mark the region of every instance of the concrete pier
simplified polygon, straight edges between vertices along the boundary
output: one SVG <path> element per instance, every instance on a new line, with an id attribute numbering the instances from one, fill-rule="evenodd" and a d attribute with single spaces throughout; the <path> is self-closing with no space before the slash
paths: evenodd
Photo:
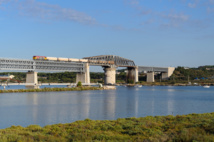
<path id="1" fill-rule="evenodd" d="M 26 88 L 31 89 L 35 89 L 39 88 L 38 83 L 38 81 L 37 72 L 29 71 L 26 76 L 26 83 L 30 83 L 35 85 L 26 85 Z"/>
<path id="2" fill-rule="evenodd" d="M 76 76 L 76 83 L 80 82 L 79 81 L 83 83 L 89 83 L 90 85 L 90 76 L 89 65 L 87 62 L 85 65 L 85 72 L 81 73 L 77 73 Z"/>
<path id="3" fill-rule="evenodd" d="M 116 82 L 116 68 L 112 67 L 103 67 L 103 68 L 105 72 L 105 77 L 104 82 L 106 85 L 111 84 L 115 84 Z"/>
<path id="4" fill-rule="evenodd" d="M 147 75 L 147 82 L 155 82 L 154 77 L 154 72 L 148 72 Z"/>
<path id="5" fill-rule="evenodd" d="M 168 79 L 173 73 L 175 69 L 174 67 L 168 67 L 168 72 L 164 73 L 162 73 L 162 79 Z"/>
<path id="6" fill-rule="evenodd" d="M 135 68 L 131 67 L 128 67 L 127 77 L 127 81 L 132 80 L 134 81 L 134 83 L 139 81 L 138 78 L 138 67 L 133 67 Z"/>

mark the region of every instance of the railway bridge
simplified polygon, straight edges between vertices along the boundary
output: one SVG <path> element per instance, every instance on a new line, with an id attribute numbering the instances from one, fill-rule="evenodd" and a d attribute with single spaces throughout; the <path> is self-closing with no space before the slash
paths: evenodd
<path id="1" fill-rule="evenodd" d="M 146 71 L 147 73 L 147 82 L 154 82 L 154 72 L 162 72 L 162 78 L 166 78 L 170 76 L 174 72 L 174 68 L 169 67 L 165 68 L 161 67 L 151 67 L 139 66 L 135 65 L 134 61 L 128 59 L 113 55 L 102 55 L 100 56 L 86 57 L 82 59 L 76 60 L 65 60 L 67 58 L 62 58 L 63 60 L 34 60 L 16 59 L 12 59 L 0 58 L 0 70 L 6 70 L 27 71 L 26 80 L 26 84 L 35 84 L 28 87 L 32 87 L 37 88 L 38 84 L 37 72 L 41 71 L 50 72 L 75 72 L 77 73 L 76 78 L 76 82 L 82 81 L 81 82 L 83 83 L 90 84 L 90 72 L 89 67 L 92 66 L 102 66 L 105 73 L 105 79 L 104 77 L 105 84 L 115 84 L 116 82 L 116 69 L 119 67 L 127 67 L 128 72 L 127 73 L 127 80 L 133 80 L 134 82 L 138 82 L 138 72 Z M 49 58 L 52 59 L 54 58 Z M 85 61 L 83 62 L 80 61 Z"/>
<path id="2" fill-rule="evenodd" d="M 105 84 L 115 84 L 116 82 L 116 69 L 119 67 L 127 67 L 128 69 L 128 71 L 127 80 L 131 79 L 135 81 L 136 82 L 138 82 L 138 74 L 137 67 L 134 62 L 134 61 L 128 59 L 113 55 L 102 55 L 100 56 L 86 57 L 83 59 L 87 59 L 89 62 L 89 66 L 102 66 L 105 73 L 105 77 L 104 80 Z M 98 62 L 93 62 L 93 61 L 97 61 Z"/>

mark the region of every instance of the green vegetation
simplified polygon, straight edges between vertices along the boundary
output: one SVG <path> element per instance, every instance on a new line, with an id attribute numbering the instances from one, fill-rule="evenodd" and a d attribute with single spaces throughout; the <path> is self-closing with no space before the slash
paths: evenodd
<path id="1" fill-rule="evenodd" d="M 197 68 L 193 68 L 177 67 L 174 72 L 172 76 L 167 80 L 162 80 L 161 78 L 161 74 L 156 74 L 155 77 L 155 82 L 157 82 L 153 84 L 149 83 L 146 83 L 146 73 L 140 73 L 139 76 L 139 82 L 140 84 L 151 85 L 171 85 L 186 84 L 189 82 L 193 82 L 203 84 L 210 83 L 214 83 L 214 66 L 202 66 Z M 66 72 L 62 73 L 38 73 L 38 79 L 39 83 L 72 83 L 76 82 L 76 73 L 69 72 Z M 6 75 L 10 74 L 15 76 L 14 80 L 10 80 L 10 82 L 25 82 L 26 80 L 26 73 L 24 72 L 3 72 L 5 73 L 0 73 L 0 75 Z M 116 75 L 116 82 L 119 83 L 130 83 L 130 84 L 134 83 L 133 80 L 127 80 L 127 74 L 123 68 L 122 70 L 118 70 L 118 72 Z M 91 83 L 104 83 L 104 73 L 97 73 L 91 72 L 90 75 L 91 79 Z M 5 80 L 4 80 L 0 82 L 5 82 Z"/>
<path id="2" fill-rule="evenodd" d="M 80 81 L 77 83 L 77 87 L 82 87 L 82 83 Z"/>
<path id="3" fill-rule="evenodd" d="M 146 73 L 140 73 L 139 76 L 139 82 L 137 83 L 144 85 L 188 85 L 186 84 L 192 85 L 188 83 L 191 82 L 192 84 L 195 83 L 200 85 L 204 85 L 206 84 L 210 85 L 214 85 L 214 66 L 200 66 L 202 67 L 195 68 L 191 68 L 179 67 L 175 68 L 175 70 L 171 77 L 168 79 L 164 79 L 166 80 L 161 79 L 161 74 L 156 74 L 155 77 L 155 81 L 154 83 L 150 83 L 146 82 Z"/>
<path id="4" fill-rule="evenodd" d="M 209 80 L 213 80 L 214 78 L 214 67 L 212 66 L 200 66 L 202 67 L 195 68 L 191 68 L 177 67 L 174 72 L 172 76 L 171 75 L 171 80 L 181 81 L 184 80 L 184 81 L 191 80 L 202 80 L 204 81 Z"/>
<path id="5" fill-rule="evenodd" d="M 0 93 L 11 93 L 26 92 L 49 92 L 64 91 L 77 91 L 92 90 L 103 90 L 103 88 L 95 87 L 85 87 L 79 86 L 81 87 L 66 88 L 50 88 L 34 89 L 25 89 L 9 90 L 0 90 Z"/>
<path id="6" fill-rule="evenodd" d="M 61 73 L 38 73 L 38 81 L 41 83 L 75 83 L 76 81 L 76 73 L 70 72 L 65 72 Z M 25 82 L 26 80 L 26 72 L 2 72 L 4 73 L 0 73 L 0 75 L 6 75 L 10 74 L 16 76 L 13 79 L 8 82 Z M 103 83 L 104 81 L 104 73 L 92 73 L 94 72 L 90 73 L 91 78 L 91 82 L 94 83 Z M 0 82 L 4 82 L 7 80 L 1 80 Z"/>
<path id="7" fill-rule="evenodd" d="M 204 114 L 192 114 L 188 115 L 168 116 L 154 116 L 156 117 L 149 116 L 142 118 L 132 118 L 120 119 L 109 121 L 111 120 L 96 121 L 88 119 L 81 121 L 77 121 L 73 123 L 67 124 L 63 124 L 49 125 L 42 128 L 42 127 L 35 125 L 31 125 L 25 128 L 20 126 L 12 126 L 12 127 L 0 130 L 0 141 L 7 142 L 29 142 L 38 141 L 59 142 L 82 141 L 118 141 L 159 142 L 171 141 L 172 142 L 183 142 L 181 141 L 189 142 L 193 141 L 194 142 L 200 141 L 209 142 L 214 141 L 214 113 L 208 113 Z"/>
<path id="8" fill-rule="evenodd" d="M 130 79 L 128 79 L 127 82 L 129 84 L 134 84 L 134 80 Z"/>

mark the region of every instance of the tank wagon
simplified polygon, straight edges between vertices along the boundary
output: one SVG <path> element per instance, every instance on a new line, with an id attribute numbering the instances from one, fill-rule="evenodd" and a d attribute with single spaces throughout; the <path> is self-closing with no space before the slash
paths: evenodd
<path id="1" fill-rule="evenodd" d="M 108 64 L 113 65 L 114 63 L 114 61 L 111 61 L 97 60 L 81 59 L 72 58 L 68 58 L 54 57 L 38 56 L 33 56 L 33 60 L 39 60 L 52 61 L 56 61 L 71 62 L 81 62 L 85 63 L 100 64 Z"/>

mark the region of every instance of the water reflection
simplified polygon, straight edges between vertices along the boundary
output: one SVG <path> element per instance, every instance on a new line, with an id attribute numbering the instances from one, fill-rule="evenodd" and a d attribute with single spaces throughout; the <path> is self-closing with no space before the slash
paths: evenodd
<path id="1" fill-rule="evenodd" d="M 214 112 L 214 88 L 211 87 L 208 91 L 203 88 L 179 87 L 169 87 L 165 86 L 159 87 L 147 87 L 143 86 L 142 88 L 120 87 L 116 90 L 92 91 L 55 92 L 31 93 L 16 93 L 0 94 L 0 128 L 10 127 L 12 125 L 19 125 L 26 126 L 32 124 L 37 124 L 43 126 L 50 124 L 63 123 L 68 123 L 88 118 L 96 120 L 103 120 L 105 119 L 110 120 L 127 117 L 142 117 L 150 115 L 154 116 L 157 115 L 172 115 L 194 113 Z"/>

